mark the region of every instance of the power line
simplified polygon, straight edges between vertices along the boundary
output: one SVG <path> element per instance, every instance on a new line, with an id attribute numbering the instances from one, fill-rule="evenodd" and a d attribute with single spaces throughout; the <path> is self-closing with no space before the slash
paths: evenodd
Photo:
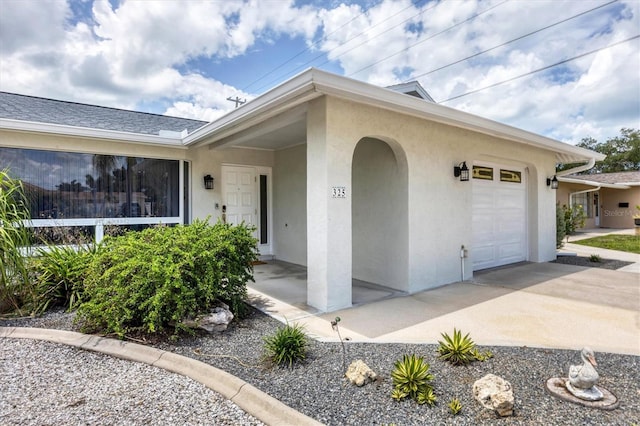
<path id="1" fill-rule="evenodd" d="M 331 35 L 335 33 L 343 28 L 361 16 L 365 14 L 372 8 L 380 4 L 384 0 L 381 0 L 377 3 L 372 5 L 367 8 L 364 8 L 362 12 L 351 19 L 330 33 L 325 35 L 318 40 L 285 61 L 257 79 L 252 82 L 243 88 L 242 91 L 246 91 L 250 87 L 256 83 L 262 80 L 277 70 L 281 68 L 309 50 L 324 40 Z"/>
<path id="2" fill-rule="evenodd" d="M 418 75 L 412 76 L 408 81 L 417 79 L 465 61 L 504 46 L 527 37 L 571 20 L 589 13 L 596 10 L 607 6 L 618 1 L 619 0 L 613 0 L 609 2 L 572 16 L 534 31 L 528 33 L 503 43 L 459 60 L 448 64 L 423 73 Z"/>
<path id="3" fill-rule="evenodd" d="M 598 52 L 615 46 L 624 43 L 640 38 L 640 34 L 636 35 L 636 36 L 605 46 L 601 48 L 590 51 L 556 63 L 534 70 L 528 72 L 487 86 L 464 93 L 438 102 L 440 104 L 472 94 L 507 83 L 554 67 Z"/>
<path id="4" fill-rule="evenodd" d="M 333 60 L 334 60 L 355 49 L 367 43 L 373 39 L 378 37 L 396 28 L 398 26 L 393 26 L 369 39 L 364 41 L 357 45 L 352 47 L 336 56 Z M 438 5 L 434 3 L 434 5 L 428 8 L 423 10 L 399 23 L 397 25 L 403 24 L 408 21 L 419 15 L 423 14 L 423 13 L 436 7 Z M 317 66 L 321 66 L 331 61 L 327 60 Z M 357 37 L 357 36 L 340 45 L 343 46 L 350 41 Z M 362 70 L 361 69 L 349 75 L 350 76 Z M 504 0 L 503 3 L 504 3 L 510 0 Z M 369 67 L 366 67 L 362 69 L 365 69 Z M 372 67 L 375 63 L 371 65 Z"/>
<path id="5" fill-rule="evenodd" d="M 409 50 L 410 49 L 448 31 L 456 27 L 466 23 L 476 18 L 481 15 L 486 13 L 508 2 L 510 0 L 504 0 L 504 1 L 478 13 L 441 31 L 417 42 L 401 50 L 360 69 L 350 74 L 349 73 L 349 77 L 374 66 L 391 58 Z M 344 54 L 354 49 L 350 49 Z"/>
<path id="6" fill-rule="evenodd" d="M 278 75 L 276 78 L 272 79 L 267 83 L 259 87 L 258 91 L 265 87 L 267 87 L 275 81 L 277 81 L 291 73 L 301 69 L 325 55 L 327 55 L 335 50 L 340 48 L 369 31 L 392 19 L 406 10 L 415 6 L 411 3 L 410 5 L 396 13 L 359 33 L 337 46 L 330 50 L 314 57 L 310 60 L 295 68 L 293 70 L 283 74 Z M 402 22 L 405 22 L 422 13 L 437 6 L 435 5 L 416 13 Z M 389 31 L 387 30 L 372 37 L 375 38 Z M 329 62 L 328 60 L 317 66 L 321 66 Z M 358 17 L 364 15 L 363 11 Z M 327 35 L 327 36 L 336 32 L 337 30 Z M 443 2 L 449 0 L 441 0 Z M 353 22 L 352 18 L 349 22 Z M 345 26 L 343 25 L 338 30 Z M 342 54 L 338 56 L 339 58 Z M 359 45 L 355 47 L 361 46 Z"/>

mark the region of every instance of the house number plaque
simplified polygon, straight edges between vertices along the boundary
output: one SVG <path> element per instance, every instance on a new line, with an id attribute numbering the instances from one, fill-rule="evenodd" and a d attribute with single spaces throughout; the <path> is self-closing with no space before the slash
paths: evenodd
<path id="1" fill-rule="evenodd" d="M 346 188 L 344 187 L 332 187 L 332 198 L 346 198 Z"/>

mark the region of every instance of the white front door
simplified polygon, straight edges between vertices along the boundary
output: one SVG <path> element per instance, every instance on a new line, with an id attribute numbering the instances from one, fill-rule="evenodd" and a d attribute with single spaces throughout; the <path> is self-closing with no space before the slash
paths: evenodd
<path id="1" fill-rule="evenodd" d="M 245 224 L 257 227 L 257 192 L 256 173 L 255 168 L 238 166 L 222 166 L 223 213 L 225 213 L 226 223 L 235 224 L 240 224 L 244 222 Z"/>

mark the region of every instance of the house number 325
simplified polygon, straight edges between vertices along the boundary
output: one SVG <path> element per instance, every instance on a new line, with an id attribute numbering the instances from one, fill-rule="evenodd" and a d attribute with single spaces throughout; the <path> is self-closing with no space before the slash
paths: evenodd
<path id="1" fill-rule="evenodd" d="M 346 188 L 344 187 L 332 187 L 332 198 L 346 198 Z"/>

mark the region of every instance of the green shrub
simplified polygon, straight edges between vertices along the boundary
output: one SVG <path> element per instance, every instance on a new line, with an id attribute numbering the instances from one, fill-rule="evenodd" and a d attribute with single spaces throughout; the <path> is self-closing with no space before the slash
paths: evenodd
<path id="1" fill-rule="evenodd" d="M 454 329 L 452 338 L 446 333 L 440 333 L 445 341 L 438 341 L 439 344 L 438 351 L 440 359 L 447 361 L 454 365 L 462 365 L 467 364 L 476 360 L 483 361 L 493 356 L 488 350 L 483 354 L 479 352 L 468 332 L 463 338 L 461 331 Z"/>
<path id="2" fill-rule="evenodd" d="M 8 169 L 0 170 L 0 313 L 15 310 L 22 316 L 20 308 L 24 299 L 31 296 L 32 290 L 27 261 L 21 251 L 31 245 L 29 229 L 24 226 L 24 221 L 30 218 L 27 202 L 21 181 L 11 178 Z"/>
<path id="3" fill-rule="evenodd" d="M 586 218 L 586 214 L 582 205 L 577 205 L 577 204 L 570 207 L 563 205 L 562 210 L 564 218 L 565 231 L 565 235 L 568 243 L 569 236 L 574 234 L 577 229 L 584 227 Z"/>
<path id="4" fill-rule="evenodd" d="M 101 330 L 115 333 L 122 337 L 127 331 L 136 330 L 151 333 L 164 329 L 174 323 L 177 332 L 181 330 L 190 331 L 180 322 L 207 312 L 216 300 L 225 301 L 237 315 L 247 294 L 246 283 L 253 278 L 253 261 L 257 260 L 257 241 L 252 235 L 252 229 L 243 225 L 235 226 L 219 223 L 213 226 L 204 221 L 197 220 L 191 225 L 149 228 L 139 232 L 129 232 L 119 237 L 105 237 L 90 266 L 85 285 L 85 302 L 78 308 L 78 320 L 82 322 L 85 329 Z"/>
<path id="5" fill-rule="evenodd" d="M 302 361 L 306 358 L 307 344 L 307 338 L 303 327 L 297 324 L 293 325 L 286 324 L 285 326 L 281 327 L 272 335 L 264 338 L 264 348 L 267 359 L 279 366 L 286 364 L 291 368 L 294 362 L 298 362 Z"/>
<path id="6" fill-rule="evenodd" d="M 564 215 L 564 211 L 559 204 L 556 204 L 556 249 L 562 248 L 566 234 L 566 228 Z"/>
<path id="7" fill-rule="evenodd" d="M 32 313 L 39 314 L 54 306 L 61 306 L 71 310 L 81 301 L 84 291 L 84 281 L 91 261 L 97 249 L 92 244 L 76 248 L 68 246 L 51 246 L 38 249 L 37 253 L 38 257 L 33 261 L 33 270 L 35 274 L 35 298 L 32 302 Z"/>
<path id="8" fill-rule="evenodd" d="M 392 393 L 392 398 L 399 400 L 409 397 L 415 400 L 420 404 L 427 403 L 429 406 L 435 404 L 436 398 L 429 381 L 433 380 L 433 375 L 429 373 L 429 364 L 425 362 L 423 358 L 414 355 L 404 355 L 402 359 L 395 362 L 391 375 L 394 386 Z"/>

